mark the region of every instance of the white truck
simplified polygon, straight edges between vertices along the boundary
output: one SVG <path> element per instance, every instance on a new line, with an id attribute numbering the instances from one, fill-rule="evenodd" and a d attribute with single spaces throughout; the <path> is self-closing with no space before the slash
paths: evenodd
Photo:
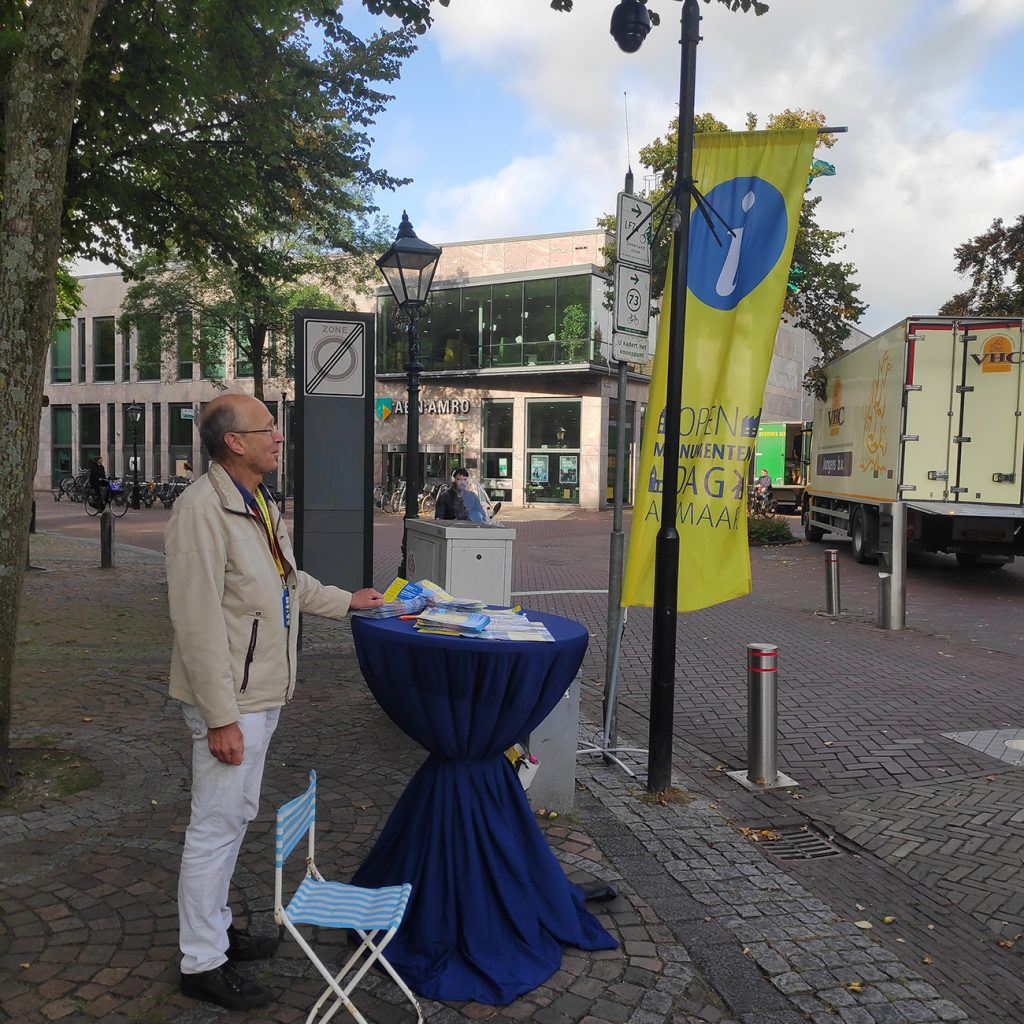
<path id="1" fill-rule="evenodd" d="M 1022 425 L 1022 320 L 1018 318 L 945 318 L 920 316 L 908 318 L 826 365 L 827 398 L 816 403 L 803 522 L 806 539 L 819 542 L 826 533 L 851 538 L 855 560 L 862 563 L 878 556 L 880 512 L 900 500 L 906 505 L 908 545 L 925 551 L 954 553 L 961 565 L 975 565 L 983 558 L 991 564 L 1003 564 L 1024 551 L 1024 432 Z"/>

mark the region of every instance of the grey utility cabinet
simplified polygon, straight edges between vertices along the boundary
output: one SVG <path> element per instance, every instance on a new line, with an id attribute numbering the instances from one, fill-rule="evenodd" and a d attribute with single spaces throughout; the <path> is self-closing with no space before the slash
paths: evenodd
<path id="1" fill-rule="evenodd" d="M 515 529 L 458 521 L 415 519 L 406 521 L 407 537 L 407 575 L 410 580 L 428 579 L 438 584 L 455 597 L 477 599 L 494 606 L 507 607 L 511 604 L 512 548 L 516 535 Z"/>

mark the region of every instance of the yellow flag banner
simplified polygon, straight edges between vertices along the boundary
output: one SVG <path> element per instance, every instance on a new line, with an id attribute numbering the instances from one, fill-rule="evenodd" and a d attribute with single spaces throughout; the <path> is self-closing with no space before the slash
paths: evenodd
<path id="1" fill-rule="evenodd" d="M 746 484 L 754 449 L 766 382 L 785 295 L 800 210 L 816 137 L 814 129 L 736 133 L 702 133 L 696 137 L 693 174 L 699 188 L 733 233 L 712 215 L 712 228 L 692 203 L 689 225 L 688 285 L 681 415 L 677 521 L 680 548 L 677 611 L 693 611 L 750 593 L 751 582 L 746 523 Z M 664 432 L 672 265 L 670 260 L 660 319 L 654 368 L 645 422 L 621 604 L 625 606 L 653 606 L 656 537 L 661 519 Z"/>

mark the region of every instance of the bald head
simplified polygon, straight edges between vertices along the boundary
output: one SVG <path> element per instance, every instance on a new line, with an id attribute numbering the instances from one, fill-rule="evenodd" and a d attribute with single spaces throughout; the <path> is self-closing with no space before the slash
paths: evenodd
<path id="1" fill-rule="evenodd" d="M 203 411 L 200 421 L 200 435 L 202 442 L 213 459 L 221 462 L 229 453 L 223 437 L 229 432 L 250 430 L 255 426 L 262 426 L 261 420 L 269 414 L 264 403 L 252 396 L 237 394 L 225 394 L 211 401 Z"/>

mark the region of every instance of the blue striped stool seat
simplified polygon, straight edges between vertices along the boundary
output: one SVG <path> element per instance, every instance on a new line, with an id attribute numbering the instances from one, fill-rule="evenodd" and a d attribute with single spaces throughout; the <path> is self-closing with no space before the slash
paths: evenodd
<path id="1" fill-rule="evenodd" d="M 358 887 L 339 882 L 323 881 L 307 876 L 303 880 L 284 912 L 294 924 L 304 923 L 325 927 L 361 929 L 365 931 L 395 928 L 401 923 L 411 891 L 410 883 L 373 889 Z"/>

